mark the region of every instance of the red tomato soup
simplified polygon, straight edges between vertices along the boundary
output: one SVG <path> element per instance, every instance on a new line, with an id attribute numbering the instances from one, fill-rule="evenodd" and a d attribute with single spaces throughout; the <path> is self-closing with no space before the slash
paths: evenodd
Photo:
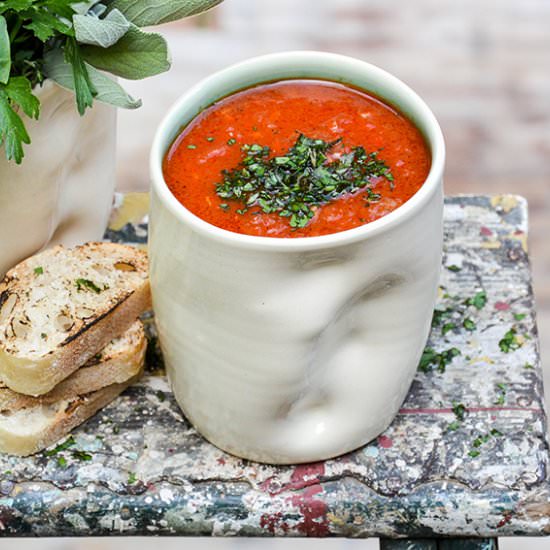
<path id="1" fill-rule="evenodd" d="M 249 235 L 273 237 L 310 237 L 340 232 L 374 221 L 399 207 L 421 187 L 429 172 L 431 160 L 427 146 L 418 129 L 404 116 L 375 97 L 354 88 L 329 81 L 307 80 L 284 80 L 243 90 L 220 100 L 204 110 L 185 127 L 169 149 L 163 163 L 164 178 L 171 192 L 188 210 L 209 223 L 230 231 Z"/>

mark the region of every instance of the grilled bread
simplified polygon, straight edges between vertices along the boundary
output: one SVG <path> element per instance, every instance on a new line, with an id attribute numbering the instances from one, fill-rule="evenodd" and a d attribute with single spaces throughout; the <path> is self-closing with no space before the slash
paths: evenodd
<path id="1" fill-rule="evenodd" d="M 109 342 L 129 329 L 140 314 L 151 307 L 147 257 L 146 253 L 133 247 L 121 244 L 92 242 L 70 249 L 58 245 L 22 262 L 8 272 L 0 285 L 0 378 L 7 387 L 16 392 L 32 396 L 44 395 L 98 354 Z"/>

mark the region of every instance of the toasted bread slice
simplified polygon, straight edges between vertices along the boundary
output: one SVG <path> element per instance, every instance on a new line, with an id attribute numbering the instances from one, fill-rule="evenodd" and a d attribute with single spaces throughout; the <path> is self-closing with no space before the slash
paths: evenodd
<path id="1" fill-rule="evenodd" d="M 44 405 L 48 405 L 60 401 L 74 398 L 76 396 L 91 393 L 110 385 L 122 383 L 135 376 L 139 373 L 143 366 L 147 342 L 141 321 L 136 321 L 122 336 L 109 343 L 102 351 L 49 392 L 43 395 L 34 397 L 14 392 L 0 381 L 0 424 L 2 419 L 2 415 L 6 416 L 18 410 Z"/>
<path id="2" fill-rule="evenodd" d="M 142 370 L 136 375 L 123 383 L 113 384 L 93 392 L 47 404 L 39 404 L 32 407 L 23 408 L 10 414 L 0 414 L 0 451 L 19 456 L 27 456 L 35 453 L 55 443 L 66 435 L 74 428 L 83 422 L 109 403 L 125 389 L 140 378 Z"/>
<path id="3" fill-rule="evenodd" d="M 145 252 L 130 246 L 106 242 L 102 243 L 89 243 L 70 249 L 56 246 L 24 261 L 8 272 L 0 286 L 0 379 L 13 391 L 33 396 L 44 395 L 92 358 L 112 340 L 125 332 L 135 321 L 140 314 L 151 307 L 147 257 Z"/>

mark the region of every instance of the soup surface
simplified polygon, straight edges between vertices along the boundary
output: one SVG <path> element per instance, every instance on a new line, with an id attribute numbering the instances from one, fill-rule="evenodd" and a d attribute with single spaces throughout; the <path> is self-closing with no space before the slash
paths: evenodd
<path id="1" fill-rule="evenodd" d="M 430 154 L 421 133 L 407 118 L 378 99 L 359 90 L 329 81 L 307 80 L 284 80 L 243 90 L 220 100 L 204 110 L 184 128 L 167 152 L 163 165 L 165 181 L 173 194 L 188 210 L 209 223 L 224 229 L 243 234 L 272 237 L 310 237 L 339 232 L 365 224 L 384 216 L 404 203 L 423 185 L 430 168 Z"/>

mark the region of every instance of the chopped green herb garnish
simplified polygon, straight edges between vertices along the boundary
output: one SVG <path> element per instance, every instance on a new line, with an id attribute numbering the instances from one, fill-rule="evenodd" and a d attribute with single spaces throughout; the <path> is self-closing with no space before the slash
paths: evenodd
<path id="1" fill-rule="evenodd" d="M 500 391 L 500 392 L 494 404 L 499 405 L 504 405 L 505 403 L 505 399 L 507 390 L 507 386 L 503 383 L 502 383 L 495 384 Z"/>
<path id="2" fill-rule="evenodd" d="M 453 312 L 453 308 L 448 308 L 444 310 L 439 309 L 435 309 L 433 313 L 432 322 L 432 327 L 440 326 L 443 321 L 443 319 L 451 316 Z"/>
<path id="3" fill-rule="evenodd" d="M 112 430 L 114 434 L 119 434 L 120 430 L 120 427 L 116 424 L 114 424 Z"/>
<path id="4" fill-rule="evenodd" d="M 102 291 L 93 281 L 86 279 L 81 278 L 74 280 L 78 291 L 85 290 L 89 290 L 94 292 L 98 294 Z M 103 290 L 109 289 L 107 285 L 105 285 Z"/>
<path id="5" fill-rule="evenodd" d="M 338 158 L 329 162 L 328 156 L 335 146 L 341 143 L 341 139 L 329 142 L 300 135 L 295 143 L 284 155 L 271 157 L 271 148 L 257 144 L 243 145 L 242 150 L 245 155 L 238 168 L 222 171 L 223 181 L 216 185 L 216 192 L 220 198 L 239 202 L 243 207 L 236 212 L 244 212 L 252 206 L 267 214 L 276 213 L 282 217 L 288 218 L 290 226 L 294 228 L 305 227 L 314 216 L 316 208 L 347 194 L 363 190 L 367 191 L 365 200 L 373 202 L 381 198 L 371 189 L 379 177 L 393 183 L 393 177 L 388 166 L 382 160 L 378 159 L 377 152 L 368 153 L 363 147 L 355 147 L 350 152 L 341 154 Z"/>
<path id="6" fill-rule="evenodd" d="M 41 338 L 44 339 L 48 338 L 47 337 L 47 334 L 42 332 L 41 334 Z"/>
<path id="7" fill-rule="evenodd" d="M 492 429 L 489 433 L 482 434 L 475 438 L 472 443 L 473 449 L 468 453 L 470 457 L 475 457 L 479 456 L 480 452 L 479 448 L 486 443 L 493 437 L 503 437 L 503 433 L 496 429 Z"/>
<path id="8" fill-rule="evenodd" d="M 159 400 L 159 401 L 164 402 L 166 398 L 165 394 L 163 391 L 159 390 L 156 393 L 156 395 Z"/>
<path id="9" fill-rule="evenodd" d="M 369 187 L 367 187 L 366 191 L 366 195 L 365 199 L 367 206 L 371 203 L 374 202 L 378 202 L 382 199 L 382 195 L 378 193 L 376 193 Z"/>
<path id="10" fill-rule="evenodd" d="M 91 461 L 92 459 L 92 455 L 84 451 L 80 450 L 75 450 L 73 451 L 72 452 L 72 456 L 77 459 L 79 460 L 86 461 Z"/>
<path id="11" fill-rule="evenodd" d="M 232 146 L 236 144 L 236 139 L 232 138 L 231 138 L 227 140 L 227 145 Z"/>
<path id="12" fill-rule="evenodd" d="M 188 146 L 187 144 L 187 148 L 191 150 L 193 150 L 197 148 L 197 146 L 193 144 L 189 144 Z"/>
<path id="13" fill-rule="evenodd" d="M 215 139 L 216 138 L 210 136 L 205 139 L 209 142 L 213 142 Z"/>
<path id="14" fill-rule="evenodd" d="M 476 309 L 480 310 L 486 305 L 487 301 L 487 296 L 485 291 L 481 291 L 476 293 L 473 297 L 467 299 L 465 303 L 468 305 L 474 306 Z"/>
<path id="15" fill-rule="evenodd" d="M 491 437 L 487 434 L 484 435 L 480 436 L 478 436 L 473 442 L 473 446 L 477 448 L 481 446 L 483 444 L 487 442 L 490 438 Z"/>
<path id="16" fill-rule="evenodd" d="M 128 477 L 128 484 L 134 484 L 137 480 L 136 474 L 133 472 L 129 472 Z"/>
<path id="17" fill-rule="evenodd" d="M 419 370 L 427 373 L 435 368 L 440 372 L 444 372 L 447 365 L 451 363 L 454 358 L 460 354 L 460 350 L 454 347 L 437 353 L 432 347 L 426 347 L 422 355 L 419 366 Z"/>
<path id="18" fill-rule="evenodd" d="M 459 403 L 453 402 L 452 410 L 456 417 L 459 421 L 463 421 L 467 412 L 467 408 L 461 403 Z"/>
<path id="19" fill-rule="evenodd" d="M 228 210 L 229 209 L 229 205 L 226 203 L 221 203 L 219 206 L 220 208 L 224 210 Z"/>
<path id="20" fill-rule="evenodd" d="M 456 324 L 453 322 L 450 322 L 446 323 L 442 326 L 441 332 L 444 336 L 447 332 L 454 330 L 456 328 Z"/>
<path id="21" fill-rule="evenodd" d="M 456 431 L 460 426 L 460 422 L 456 420 L 452 422 L 447 426 L 447 431 Z"/>
<path id="22" fill-rule="evenodd" d="M 524 368 L 525 369 L 534 369 L 534 366 L 533 365 L 529 363 L 525 363 Z"/>
<path id="23" fill-rule="evenodd" d="M 39 267 L 34 268 L 34 271 L 35 275 L 41 275 L 45 272 L 44 271 L 42 266 L 37 266 Z"/>
<path id="24" fill-rule="evenodd" d="M 523 320 L 526 316 L 526 314 L 524 313 L 514 313 L 513 315 L 515 320 L 518 321 L 519 321 Z"/>
<path id="25" fill-rule="evenodd" d="M 506 332 L 502 339 L 499 342 L 499 349 L 505 353 L 509 353 L 510 351 L 514 351 L 520 348 L 522 344 L 517 337 L 517 332 L 515 328 L 511 328 L 510 330 Z"/>
<path id="26" fill-rule="evenodd" d="M 476 328 L 476 324 L 473 320 L 469 318 L 465 318 L 463 321 L 463 326 L 466 330 L 470 331 L 474 331 Z"/>
<path id="27" fill-rule="evenodd" d="M 61 456 L 57 458 L 57 463 L 59 467 L 65 468 L 67 465 L 67 460 L 62 456 Z"/>
<path id="28" fill-rule="evenodd" d="M 51 456 L 55 455 L 60 452 L 65 450 L 72 446 L 76 443 L 73 437 L 69 436 L 65 441 L 59 444 L 53 449 L 44 452 L 46 456 Z"/>
<path id="29" fill-rule="evenodd" d="M 499 405 L 504 405 L 505 403 L 505 394 L 501 393 L 497 398 L 497 399 L 494 403 L 494 404 Z"/>
<path id="30" fill-rule="evenodd" d="M 460 267 L 456 265 L 450 265 L 445 267 L 450 271 L 454 272 L 458 272 L 461 271 L 461 267 Z"/>

